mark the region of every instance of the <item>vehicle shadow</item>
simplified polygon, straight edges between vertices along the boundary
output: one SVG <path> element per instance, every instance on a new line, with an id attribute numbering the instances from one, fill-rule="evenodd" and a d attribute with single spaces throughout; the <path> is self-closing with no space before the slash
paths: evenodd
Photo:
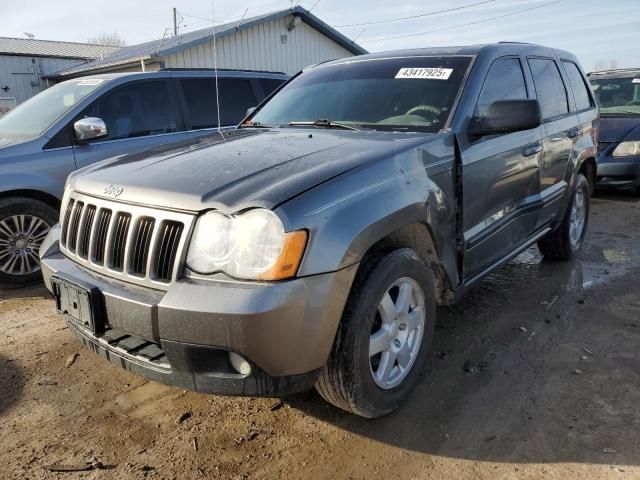
<path id="1" fill-rule="evenodd" d="M 43 283 L 37 283 L 37 284 L 26 286 L 20 286 L 0 287 L 0 301 L 17 299 L 36 298 L 50 298 L 50 294 L 45 287 Z"/>
<path id="2" fill-rule="evenodd" d="M 640 424 L 640 356 L 636 347 L 640 342 L 640 289 L 628 293 L 628 285 L 638 285 L 640 267 L 623 262 L 619 268 L 606 254 L 610 237 L 592 234 L 580 259 L 562 264 L 547 262 L 533 248 L 491 275 L 457 305 L 439 308 L 433 350 L 418 386 L 399 410 L 383 418 L 367 420 L 345 413 L 325 404 L 314 392 L 287 399 L 291 406 L 319 419 L 370 439 L 417 452 L 472 460 L 516 463 L 539 462 L 566 462 L 640 465 L 640 445 L 637 441 Z M 616 239 L 618 248 L 638 257 L 634 238 Z M 601 210 L 594 220 L 594 230 L 605 230 L 607 213 Z"/>
<path id="3" fill-rule="evenodd" d="M 25 379 L 22 369 L 12 360 L 0 354 L 0 417 L 15 403 L 20 399 L 25 383 Z"/>

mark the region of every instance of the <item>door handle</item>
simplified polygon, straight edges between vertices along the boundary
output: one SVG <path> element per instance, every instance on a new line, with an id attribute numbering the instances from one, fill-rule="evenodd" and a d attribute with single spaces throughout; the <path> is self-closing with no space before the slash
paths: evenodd
<path id="1" fill-rule="evenodd" d="M 582 130 L 578 128 L 574 128 L 567 131 L 567 137 L 570 138 L 575 138 L 581 135 L 582 134 Z"/>
<path id="2" fill-rule="evenodd" d="M 523 150 L 523 155 L 526 157 L 532 156 L 536 154 L 541 152 L 543 149 L 543 147 L 541 143 L 536 143 L 525 146 Z"/>

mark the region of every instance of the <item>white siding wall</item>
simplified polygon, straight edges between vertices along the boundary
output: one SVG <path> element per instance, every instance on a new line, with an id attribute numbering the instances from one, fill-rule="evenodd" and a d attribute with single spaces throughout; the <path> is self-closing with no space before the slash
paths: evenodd
<path id="1" fill-rule="evenodd" d="M 353 56 L 353 54 L 305 23 L 301 23 L 289 33 L 287 28 L 292 19 L 292 15 L 257 25 L 251 28 L 218 39 L 216 45 L 218 56 L 218 68 L 226 68 L 280 71 L 293 75 L 307 66 L 328 60 Z M 189 68 L 210 68 L 214 67 L 213 52 L 213 42 L 209 42 L 163 57 L 166 67 Z M 287 42 L 282 44 L 281 35 L 287 35 Z"/>
<path id="2" fill-rule="evenodd" d="M 41 79 L 42 75 L 75 65 L 83 62 L 82 60 L 74 59 L 66 59 L 22 56 L 6 55 L 0 55 L 0 97 L 11 97 L 16 98 L 17 103 L 21 103 L 46 88 L 46 82 Z M 8 91 L 1 90 L 5 85 L 9 87 Z"/>

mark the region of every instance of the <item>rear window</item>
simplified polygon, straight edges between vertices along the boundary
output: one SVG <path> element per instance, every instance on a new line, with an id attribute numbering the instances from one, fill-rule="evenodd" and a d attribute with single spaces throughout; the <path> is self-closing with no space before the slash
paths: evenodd
<path id="1" fill-rule="evenodd" d="M 215 78 L 203 78 L 201 79 L 184 79 L 180 80 L 186 102 L 191 129 L 218 128 L 216 99 Z M 248 109 L 257 105 L 257 101 L 249 79 L 222 79 L 218 79 L 221 123 L 223 127 L 237 125 L 245 116 Z"/>
<path id="2" fill-rule="evenodd" d="M 573 91 L 576 104 L 577 110 L 583 110 L 591 108 L 592 106 L 591 98 L 583 77 L 579 69 L 575 63 L 564 61 L 563 64 Z"/>
<path id="3" fill-rule="evenodd" d="M 568 113 L 569 111 L 567 92 L 559 70 L 554 60 L 550 59 L 541 59 L 533 58 L 529 60 L 537 96 L 541 106 L 542 115 L 545 120 Z"/>

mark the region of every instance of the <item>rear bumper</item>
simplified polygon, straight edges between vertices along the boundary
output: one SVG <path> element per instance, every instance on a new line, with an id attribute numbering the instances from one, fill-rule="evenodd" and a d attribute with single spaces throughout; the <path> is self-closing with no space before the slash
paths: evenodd
<path id="1" fill-rule="evenodd" d="M 640 157 L 616 158 L 602 154 L 598 159 L 597 164 L 597 186 L 604 187 L 633 187 L 640 186 Z"/>
<path id="2" fill-rule="evenodd" d="M 113 363 L 151 380 L 198 391 L 233 395 L 280 396 L 312 388 L 329 354 L 355 272 L 356 266 L 337 272 L 273 284 L 183 279 L 173 283 L 166 292 L 137 286 L 96 274 L 73 263 L 57 250 L 57 240 L 48 238 L 42 246 L 42 271 L 47 289 L 52 290 L 51 277 L 56 276 L 83 285 L 89 285 L 99 290 L 107 328 L 105 332 L 97 334 L 65 315 L 71 329 L 84 345 Z M 251 373 L 245 376 L 234 369 L 229 359 L 229 351 L 238 354 L 251 365 Z"/>

